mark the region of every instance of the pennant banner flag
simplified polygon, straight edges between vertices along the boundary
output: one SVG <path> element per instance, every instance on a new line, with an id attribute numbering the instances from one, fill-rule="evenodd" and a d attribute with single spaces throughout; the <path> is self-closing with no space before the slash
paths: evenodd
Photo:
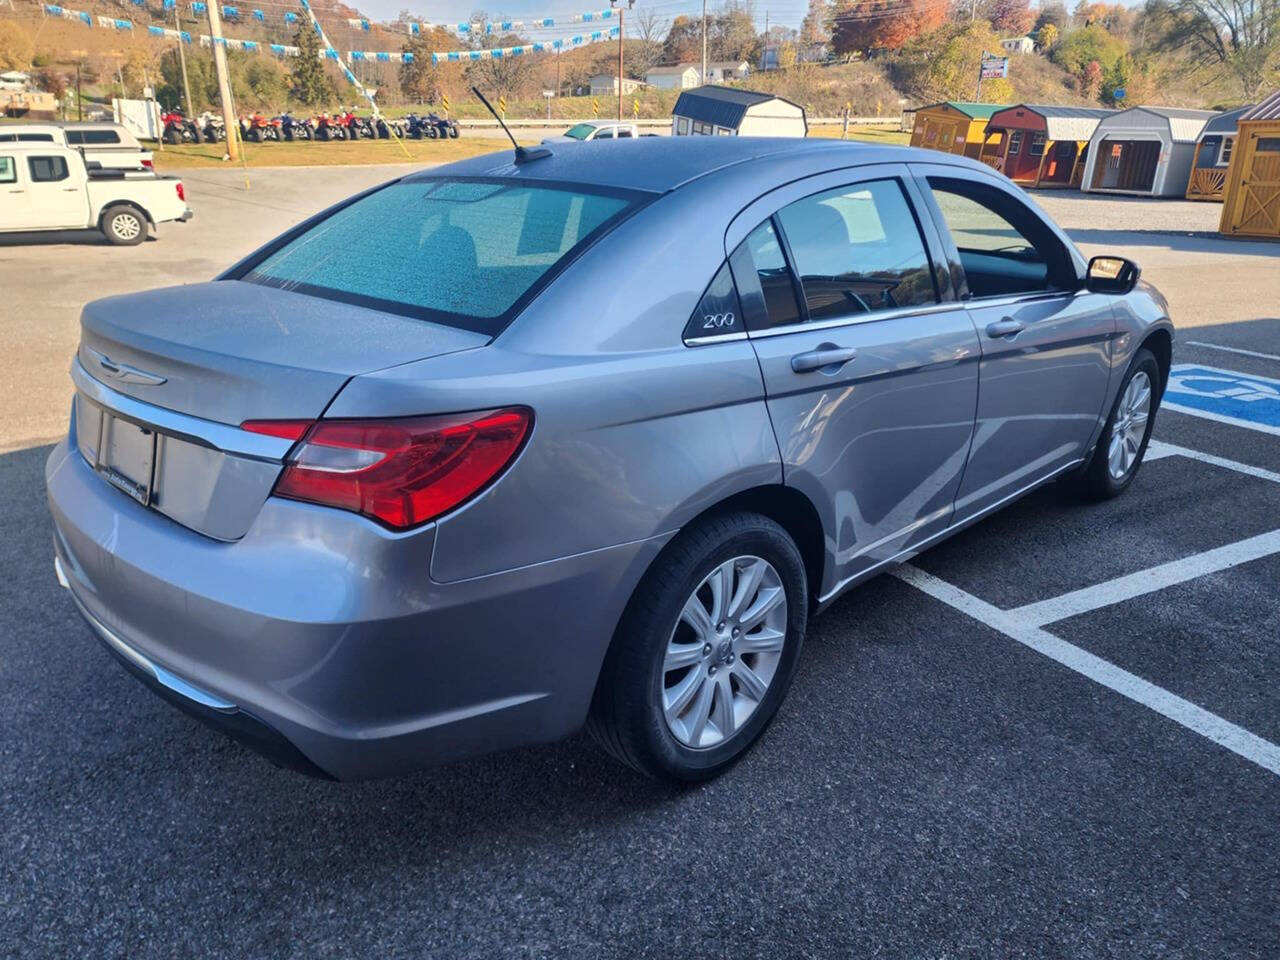
<path id="1" fill-rule="evenodd" d="M 537 42 L 518 46 L 480 50 L 462 50 L 431 53 L 431 61 L 433 65 L 445 62 L 474 61 L 501 59 L 533 53 L 558 51 L 617 37 L 619 33 L 619 27 L 613 27 L 606 31 L 595 31 L 586 35 L 577 35 L 569 38 Z"/>
<path id="2" fill-rule="evenodd" d="M 521 20 L 478 21 L 449 24 L 435 24 L 427 22 L 411 22 L 407 24 L 408 32 L 415 35 L 435 29 L 441 29 L 457 34 L 509 32 L 531 29 L 539 29 L 571 24 L 585 23 L 616 18 L 616 13 L 612 8 L 599 11 L 586 12 L 560 18 L 549 17 Z"/>
<path id="3" fill-rule="evenodd" d="M 44 12 L 48 16 L 72 20 L 77 20 L 92 28 L 94 20 L 88 12 L 67 9 L 57 5 L 45 4 L 43 8 Z M 110 18 L 99 18 L 104 19 L 110 21 Z"/>

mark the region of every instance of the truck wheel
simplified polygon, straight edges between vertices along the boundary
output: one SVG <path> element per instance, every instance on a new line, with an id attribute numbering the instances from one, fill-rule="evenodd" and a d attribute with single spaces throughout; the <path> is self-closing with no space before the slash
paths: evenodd
<path id="1" fill-rule="evenodd" d="M 103 215 L 101 223 L 102 232 L 113 245 L 134 245 L 144 242 L 148 233 L 148 225 L 146 217 L 137 208 L 126 205 L 118 205 L 109 208 Z"/>

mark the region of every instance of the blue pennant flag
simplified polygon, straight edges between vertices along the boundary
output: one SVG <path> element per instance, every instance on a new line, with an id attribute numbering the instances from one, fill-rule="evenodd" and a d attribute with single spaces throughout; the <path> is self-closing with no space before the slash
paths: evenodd
<path id="1" fill-rule="evenodd" d="M 252 12 L 253 19 L 261 22 L 265 22 L 265 16 L 264 11 L 255 8 Z"/>
<path id="2" fill-rule="evenodd" d="M 284 12 L 284 21 L 291 24 L 296 23 L 297 19 L 297 15 L 292 12 Z"/>

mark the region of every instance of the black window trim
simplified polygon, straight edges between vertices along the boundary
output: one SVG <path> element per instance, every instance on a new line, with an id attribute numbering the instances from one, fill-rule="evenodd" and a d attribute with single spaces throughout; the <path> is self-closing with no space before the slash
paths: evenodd
<path id="1" fill-rule="evenodd" d="M 550 180 L 528 177 L 461 176 L 431 173 L 420 173 L 405 176 L 360 192 L 306 220 L 249 255 L 218 276 L 216 280 L 238 280 L 413 318 L 478 333 L 493 341 L 558 277 L 599 241 L 663 194 L 655 192 L 573 181 Z M 435 181 L 487 183 L 510 187 L 536 187 L 588 193 L 631 201 L 628 205 L 603 222 L 571 248 L 505 311 L 496 317 L 479 318 L 311 285 L 265 279 L 245 280 L 260 264 L 296 239 L 349 206 L 379 191 L 401 184 L 429 183 Z"/>

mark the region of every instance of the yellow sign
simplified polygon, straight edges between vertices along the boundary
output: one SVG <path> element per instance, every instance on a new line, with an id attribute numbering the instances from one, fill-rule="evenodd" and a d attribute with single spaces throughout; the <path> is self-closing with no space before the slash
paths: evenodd
<path id="1" fill-rule="evenodd" d="M 442 107 L 445 113 L 446 117 L 450 108 L 450 103 L 449 99 L 447 95 L 442 95 L 441 100 Z"/>
<path id="2" fill-rule="evenodd" d="M 599 103 L 598 99 L 594 98 L 592 100 L 592 105 L 593 115 L 597 117 L 599 116 Z"/>
<path id="3" fill-rule="evenodd" d="M 633 117 L 638 118 L 639 114 L 640 105 L 638 99 L 633 99 Z"/>
<path id="4" fill-rule="evenodd" d="M 499 111 L 505 118 L 506 106 L 505 96 L 499 96 L 498 101 L 498 105 Z"/>

